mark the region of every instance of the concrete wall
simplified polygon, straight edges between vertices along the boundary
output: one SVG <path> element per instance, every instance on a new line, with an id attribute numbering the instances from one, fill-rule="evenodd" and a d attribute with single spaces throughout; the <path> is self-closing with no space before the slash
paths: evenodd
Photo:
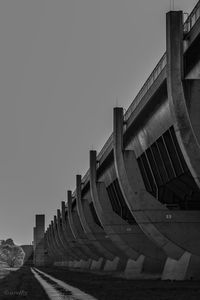
<path id="1" fill-rule="evenodd" d="M 46 233 L 47 239 L 47 247 L 55 266 L 65 266 L 115 274 L 130 278 L 151 278 L 174 279 L 180 280 L 200 277 L 200 207 L 197 200 L 200 195 L 200 148 L 198 143 L 200 123 L 198 116 L 199 108 L 199 97 L 200 83 L 196 77 L 189 84 L 184 77 L 184 67 L 190 60 L 186 59 L 195 43 L 195 38 L 198 39 L 197 29 L 194 25 L 195 35 L 185 54 L 183 47 L 183 36 L 182 12 L 168 12 L 166 17 L 167 23 L 166 37 L 167 41 L 166 65 L 162 69 L 152 85 L 143 96 L 127 119 L 123 114 L 123 108 L 114 108 L 113 136 L 97 158 L 95 150 L 90 152 L 90 168 L 84 181 L 78 174 L 76 190 L 73 194 L 69 191 L 66 205 L 62 202 L 62 216 L 58 213 L 59 227 L 55 217 Z M 35 251 L 35 263 L 42 263 L 42 247 L 38 246 L 43 236 L 39 219 L 36 223 L 34 243 Z M 171 144 L 167 144 L 167 134 L 172 135 Z M 124 211 L 129 215 L 129 219 L 125 217 Z"/>

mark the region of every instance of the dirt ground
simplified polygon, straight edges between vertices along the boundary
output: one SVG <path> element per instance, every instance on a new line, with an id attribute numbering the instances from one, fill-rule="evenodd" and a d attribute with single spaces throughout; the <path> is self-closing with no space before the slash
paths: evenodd
<path id="1" fill-rule="evenodd" d="M 65 268 L 47 267 L 39 269 L 71 285 L 79 288 L 87 293 L 92 295 L 99 300 L 173 300 L 171 299 L 180 300 L 200 300 L 200 281 L 187 281 L 181 282 L 173 281 L 175 282 L 155 280 L 127 280 L 116 278 L 112 278 L 108 276 L 97 275 L 84 272 L 70 271 Z M 31 272 L 29 267 L 23 267 L 16 272 L 12 272 L 6 277 L 0 281 L 0 300 L 8 300 L 12 299 L 21 300 L 25 299 L 30 300 L 47 300 L 48 298 L 42 288 L 36 280 Z"/>
<path id="2" fill-rule="evenodd" d="M 13 272 L 12 272 L 7 276 L 0 280 L 0 300 L 22 300 L 20 299 L 27 300 L 46 300 L 50 299 L 46 296 L 46 294 L 42 288 L 34 277 L 30 269 L 30 267 L 23 267 L 18 270 Z"/>
<path id="3" fill-rule="evenodd" d="M 59 267 L 60 268 L 42 268 L 43 271 L 57 278 L 62 280 L 67 283 L 79 288 L 84 291 L 94 296 L 99 300 L 173 300 L 200 300 L 200 281 L 178 281 L 170 282 L 172 281 L 149 280 L 127 280 L 116 278 L 111 278 L 107 276 L 96 275 L 88 273 L 82 272 L 68 271 L 67 269 Z"/>

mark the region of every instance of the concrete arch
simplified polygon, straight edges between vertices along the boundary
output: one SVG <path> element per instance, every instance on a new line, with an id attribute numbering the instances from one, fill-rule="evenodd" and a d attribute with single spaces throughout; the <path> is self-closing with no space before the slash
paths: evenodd
<path id="1" fill-rule="evenodd" d="M 67 254 L 69 258 L 69 260 L 76 261 L 77 259 L 76 255 L 74 255 L 74 254 L 71 250 L 68 243 L 67 242 L 64 236 L 64 235 L 61 224 L 62 220 L 61 219 L 61 213 L 59 208 L 57 211 L 57 225 L 58 235 L 61 242 L 63 246 L 63 247 L 67 253 Z"/>
<path id="2" fill-rule="evenodd" d="M 50 243 L 49 238 L 49 230 L 47 227 L 46 234 L 45 232 L 47 244 L 48 252 L 52 259 L 56 258 L 55 257 L 55 254 Z"/>
<path id="3" fill-rule="evenodd" d="M 200 145 L 191 122 L 191 120 L 186 103 L 184 88 L 184 84 L 187 82 L 191 82 L 193 80 L 184 80 L 183 78 L 184 74 L 183 65 L 183 15 L 182 11 L 172 11 L 167 14 L 166 24 L 167 31 L 166 35 L 167 39 L 167 86 L 168 95 L 170 106 L 171 113 L 173 117 L 174 121 L 174 126 L 175 132 L 177 139 L 185 160 L 199 188 L 200 188 Z M 199 128 L 200 124 L 199 119 L 197 124 L 196 124 Z M 200 80 L 198 80 L 198 86 L 200 86 Z M 195 107 L 199 111 L 199 107 Z"/>
<path id="4" fill-rule="evenodd" d="M 60 258 L 60 256 L 57 251 L 55 247 L 52 235 L 52 226 L 50 223 L 48 230 L 48 237 L 49 243 L 53 252 L 55 256 L 55 261 L 58 261 Z"/>
<path id="5" fill-rule="evenodd" d="M 56 245 L 59 249 L 59 250 L 62 254 L 63 261 L 65 258 L 66 260 L 66 252 L 59 238 L 57 227 L 57 221 L 56 216 L 54 216 L 53 223 L 53 229 L 55 240 Z"/>
<path id="6" fill-rule="evenodd" d="M 63 258 L 63 254 L 60 248 L 59 247 L 59 246 L 56 241 L 55 236 L 54 228 L 54 224 L 53 219 L 51 222 L 50 231 L 52 239 L 53 246 L 55 250 L 56 253 L 58 253 L 58 257 L 59 261 L 61 260 L 62 262 Z"/>
<path id="7" fill-rule="evenodd" d="M 126 223 L 117 215 L 113 212 L 107 193 L 105 185 L 103 182 L 97 182 L 96 167 L 96 151 L 91 150 L 90 153 L 90 186 L 92 199 L 96 211 L 100 221 L 108 237 L 112 242 L 114 246 L 113 250 L 117 249 L 116 255 L 118 253 L 119 260 L 119 268 L 126 270 L 126 269 L 129 264 L 129 260 L 131 260 L 130 264 L 133 266 L 131 271 L 133 276 L 139 276 L 143 270 L 145 257 L 139 253 L 129 247 L 125 241 L 124 243 L 124 235 L 130 235 L 129 230 L 130 226 Z M 121 268 L 120 266 L 121 262 Z"/>
<path id="8" fill-rule="evenodd" d="M 77 201 L 77 209 L 80 220 L 85 233 L 88 239 L 92 242 L 94 246 L 97 250 L 96 250 L 100 257 L 103 257 L 110 260 L 114 259 L 114 255 L 101 244 L 102 234 L 100 241 L 98 238 L 99 232 L 96 232 L 96 235 L 93 229 L 96 227 L 94 223 L 93 224 L 93 228 L 92 228 L 88 222 L 89 217 L 90 218 L 90 223 L 92 220 L 89 215 L 89 210 L 84 210 L 82 202 L 83 200 L 81 194 L 81 175 L 77 175 L 76 180 Z"/>
<path id="9" fill-rule="evenodd" d="M 76 255 L 79 260 L 87 260 L 87 256 L 83 253 L 80 247 L 80 246 L 75 239 L 72 233 L 71 228 L 66 220 L 65 215 L 65 203 L 66 202 L 62 201 L 62 222 L 63 232 L 68 243 L 69 243 L 70 247 L 72 250 Z M 68 218 L 67 219 L 68 221 Z"/>
<path id="10" fill-rule="evenodd" d="M 79 225 L 80 221 L 77 212 L 75 211 L 72 212 L 72 195 L 71 191 L 68 191 L 68 221 L 75 239 L 77 240 L 81 247 L 83 252 L 87 255 L 88 259 L 92 259 L 97 260 L 100 258 L 99 255 L 98 255 L 92 251 L 91 252 L 89 241 L 83 231 L 80 224 Z"/>
<path id="11" fill-rule="evenodd" d="M 54 261 L 54 254 L 52 253 L 50 248 L 49 245 L 47 237 L 47 230 L 44 234 L 45 248 L 45 265 L 52 265 Z M 35 265 L 35 262 L 34 263 Z"/>

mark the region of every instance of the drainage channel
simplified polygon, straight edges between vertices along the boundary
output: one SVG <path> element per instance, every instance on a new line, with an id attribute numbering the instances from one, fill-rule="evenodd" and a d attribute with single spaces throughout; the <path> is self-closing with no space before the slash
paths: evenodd
<path id="1" fill-rule="evenodd" d="M 97 300 L 97 299 L 90 295 L 85 293 L 77 288 L 67 284 L 62 281 L 55 278 L 43 272 L 36 268 L 31 268 L 31 270 L 35 277 L 39 282 L 44 289 L 50 300 Z"/>

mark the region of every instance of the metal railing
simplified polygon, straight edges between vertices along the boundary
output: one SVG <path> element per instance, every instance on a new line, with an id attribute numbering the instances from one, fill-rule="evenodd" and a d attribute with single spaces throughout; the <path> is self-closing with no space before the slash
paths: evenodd
<path id="1" fill-rule="evenodd" d="M 166 51 L 156 66 L 142 87 L 139 92 L 134 99 L 126 112 L 125 111 L 124 118 L 126 122 L 133 112 L 137 107 L 144 96 L 146 94 L 167 64 L 167 60 Z M 188 17 L 183 25 L 183 29 L 185 33 L 189 33 L 192 28 L 200 17 L 200 1 L 198 1 L 198 2 Z M 107 150 L 112 142 L 113 138 L 113 134 L 112 133 L 97 156 L 98 161 L 101 157 L 102 157 L 103 153 Z M 87 171 L 87 172 L 84 176 L 82 182 L 84 183 L 87 179 L 89 176 L 89 171 Z"/>
<path id="2" fill-rule="evenodd" d="M 140 102 L 141 100 L 153 84 L 160 74 L 165 67 L 167 62 L 166 55 L 166 53 L 165 53 L 160 60 L 153 71 L 148 78 L 145 83 L 140 90 L 126 112 L 124 117 L 126 121 L 128 119 L 132 113 L 136 108 Z"/>
<path id="3" fill-rule="evenodd" d="M 194 8 L 191 13 L 186 20 L 184 24 L 184 32 L 187 33 L 190 31 L 197 21 L 199 19 L 200 15 L 200 1 L 198 1 L 198 2 Z"/>

